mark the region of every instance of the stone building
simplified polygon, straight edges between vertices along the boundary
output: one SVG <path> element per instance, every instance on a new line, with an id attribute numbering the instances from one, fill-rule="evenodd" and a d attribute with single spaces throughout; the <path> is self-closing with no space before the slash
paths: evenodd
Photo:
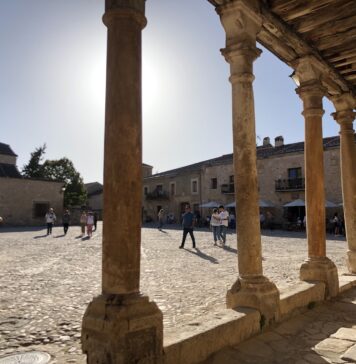
<path id="1" fill-rule="evenodd" d="M 30 179 L 22 177 L 16 166 L 17 156 L 13 151 L 9 145 L 0 143 L 0 215 L 3 219 L 5 225 L 44 225 L 44 217 L 50 206 L 55 209 L 59 222 L 63 212 L 63 183 L 44 180 Z"/>
<path id="2" fill-rule="evenodd" d="M 202 204 L 212 201 L 226 205 L 235 201 L 235 188 L 239 188 L 234 183 L 233 154 L 223 155 L 223 156 L 175 169 L 155 174 L 144 178 L 143 195 L 143 201 L 144 221 L 156 220 L 157 213 L 161 208 L 177 217 L 184 211 L 184 207 L 187 203 L 192 206 L 193 211 L 198 211 L 202 217 L 212 211 L 207 208 L 201 208 Z M 282 207 L 287 203 L 297 199 L 305 200 L 304 142 L 284 144 L 283 136 L 275 137 L 274 147 L 268 137 L 264 138 L 263 145 L 257 147 L 257 166 L 259 193 L 260 199 L 271 203 L 275 208 L 271 209 L 278 223 L 285 221 L 287 211 Z M 324 172 L 326 200 L 336 203 L 342 202 L 342 197 L 340 173 L 340 141 L 339 136 L 323 138 L 325 174 Z M 297 212 L 290 208 L 290 213 Z M 306 211 L 303 207 L 302 214 Z"/>

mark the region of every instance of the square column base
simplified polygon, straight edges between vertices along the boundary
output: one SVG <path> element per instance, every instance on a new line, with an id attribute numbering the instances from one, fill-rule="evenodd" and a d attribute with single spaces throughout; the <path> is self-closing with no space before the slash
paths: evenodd
<path id="1" fill-rule="evenodd" d="M 82 327 L 82 348 L 87 357 L 87 364 L 127 364 L 132 363 L 161 364 L 163 351 L 163 317 L 162 313 L 154 302 L 149 302 L 148 297 L 142 296 L 138 294 L 130 295 L 101 295 L 94 298 L 87 308 L 83 318 Z"/>
<path id="2" fill-rule="evenodd" d="M 356 251 L 349 250 L 347 253 L 347 266 L 350 273 L 356 274 Z"/>
<path id="3" fill-rule="evenodd" d="M 318 258 L 309 258 L 301 265 L 300 272 L 300 280 L 305 281 L 320 281 L 326 284 L 326 298 L 334 297 L 338 295 L 339 291 L 339 286 L 338 273 L 337 269 L 335 265 L 329 258 L 325 257 Z"/>
<path id="4" fill-rule="evenodd" d="M 238 279 L 228 291 L 226 296 L 227 308 L 235 308 L 239 306 L 253 308 L 257 309 L 264 317 L 266 324 L 278 319 L 279 315 L 279 303 L 280 299 L 279 292 L 275 284 L 263 276 L 257 276 L 255 277 L 239 277 Z"/>

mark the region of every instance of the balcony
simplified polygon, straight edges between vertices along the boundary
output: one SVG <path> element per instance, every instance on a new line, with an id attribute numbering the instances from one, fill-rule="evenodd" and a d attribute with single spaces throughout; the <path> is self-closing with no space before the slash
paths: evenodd
<path id="1" fill-rule="evenodd" d="M 169 194 L 165 191 L 160 189 L 156 189 L 151 192 L 150 192 L 145 195 L 147 200 L 168 200 L 169 198 Z"/>
<path id="2" fill-rule="evenodd" d="M 233 194 L 235 193 L 234 184 L 222 184 L 221 187 L 221 193 L 224 194 Z"/>
<path id="3" fill-rule="evenodd" d="M 305 190 L 305 179 L 303 178 L 295 178 L 291 179 L 279 179 L 275 180 L 275 191 L 296 191 Z"/>

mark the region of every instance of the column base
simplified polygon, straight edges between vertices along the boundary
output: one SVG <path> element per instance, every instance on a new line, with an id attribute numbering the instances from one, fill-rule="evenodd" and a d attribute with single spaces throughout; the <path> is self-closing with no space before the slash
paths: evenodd
<path id="1" fill-rule="evenodd" d="M 94 298 L 87 308 L 83 318 L 82 327 L 82 348 L 87 357 L 87 364 L 127 364 L 132 363 L 161 364 L 163 351 L 163 317 L 162 313 L 154 302 L 149 302 L 148 297 L 137 294 L 130 295 L 101 295 Z"/>
<path id="2" fill-rule="evenodd" d="M 347 266 L 350 273 L 356 274 L 356 251 L 349 250 L 347 253 Z"/>
<path id="3" fill-rule="evenodd" d="M 301 265 L 300 272 L 300 280 L 305 281 L 323 281 L 326 285 L 326 291 L 325 298 L 328 298 L 337 296 L 339 292 L 339 286 L 338 273 L 337 269 L 335 265 L 329 258 L 325 257 L 321 257 L 319 258 L 309 258 Z"/>
<path id="4" fill-rule="evenodd" d="M 238 279 L 227 293 L 226 299 L 227 303 L 227 308 L 235 308 L 239 306 L 254 308 L 260 311 L 261 315 L 267 320 L 267 324 L 271 321 L 278 319 L 279 313 L 279 292 L 275 284 L 263 276 L 257 276 L 253 277 L 239 277 Z"/>

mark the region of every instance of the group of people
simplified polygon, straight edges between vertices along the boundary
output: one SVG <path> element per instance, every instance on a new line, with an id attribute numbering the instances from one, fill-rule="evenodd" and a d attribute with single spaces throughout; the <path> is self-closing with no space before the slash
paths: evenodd
<path id="1" fill-rule="evenodd" d="M 82 211 L 80 218 L 81 234 L 82 238 L 85 234 L 86 229 L 88 237 L 92 236 L 93 231 L 96 231 L 97 227 L 97 214 L 90 211 Z M 47 235 L 52 235 L 52 229 L 57 219 L 56 215 L 53 208 L 50 208 L 45 216 L 45 220 L 47 227 Z M 70 213 L 68 209 L 66 209 L 63 214 L 62 219 L 63 228 L 64 232 L 64 235 L 66 235 L 68 231 L 70 225 L 71 217 Z"/>
<path id="2" fill-rule="evenodd" d="M 224 206 L 220 204 L 219 209 L 215 208 L 211 216 L 210 222 L 213 233 L 214 245 L 217 245 L 217 241 L 221 242 L 222 246 L 225 246 L 226 242 L 226 235 L 229 222 L 229 214 L 227 210 L 225 210 Z M 183 233 L 182 242 L 179 248 L 183 250 L 188 233 L 191 238 L 193 248 L 196 248 L 196 243 L 193 231 L 196 221 L 195 215 L 192 213 L 190 205 L 185 205 L 185 211 L 182 216 L 182 221 Z"/>

